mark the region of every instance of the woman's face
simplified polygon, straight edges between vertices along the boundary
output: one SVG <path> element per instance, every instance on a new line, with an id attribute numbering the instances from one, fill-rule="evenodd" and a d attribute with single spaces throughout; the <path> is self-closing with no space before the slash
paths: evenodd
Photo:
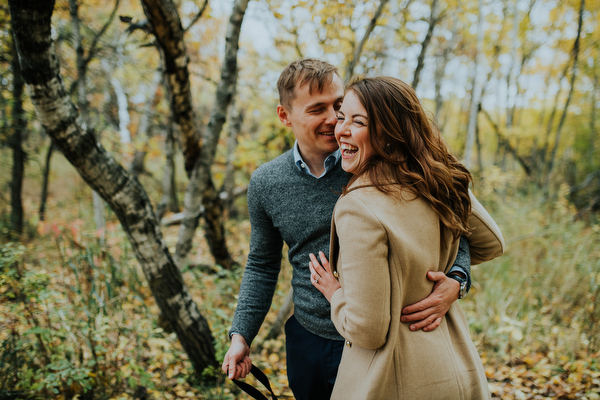
<path id="1" fill-rule="evenodd" d="M 362 163 L 375 153 L 370 141 L 367 113 L 354 91 L 349 91 L 345 96 L 341 106 L 337 113 L 337 124 L 335 128 L 335 136 L 340 148 L 342 157 L 342 168 L 346 171 L 352 173 L 356 173 Z"/>

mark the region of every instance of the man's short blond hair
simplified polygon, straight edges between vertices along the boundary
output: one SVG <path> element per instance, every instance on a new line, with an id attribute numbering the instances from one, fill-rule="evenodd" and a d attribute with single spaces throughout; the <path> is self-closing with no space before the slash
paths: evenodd
<path id="1" fill-rule="evenodd" d="M 295 89 L 298 83 L 300 87 L 305 84 L 309 84 L 309 93 L 312 94 L 315 89 L 322 93 L 324 86 L 332 82 L 334 74 L 340 76 L 336 67 L 326 62 L 316 59 L 306 58 L 294 61 L 287 66 L 282 72 L 277 82 L 280 104 L 287 109 L 291 109 L 291 104 L 295 97 Z"/>

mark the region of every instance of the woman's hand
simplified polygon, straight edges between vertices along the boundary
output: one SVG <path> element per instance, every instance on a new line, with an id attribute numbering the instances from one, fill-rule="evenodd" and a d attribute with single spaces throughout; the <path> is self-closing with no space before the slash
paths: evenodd
<path id="1" fill-rule="evenodd" d="M 320 264 L 315 255 L 311 253 L 309 256 L 311 260 L 309 263 L 309 267 L 311 272 L 311 282 L 326 298 L 330 302 L 335 291 L 341 287 L 340 283 L 333 275 L 328 261 L 324 253 L 320 250 L 319 255 L 321 262 Z"/>

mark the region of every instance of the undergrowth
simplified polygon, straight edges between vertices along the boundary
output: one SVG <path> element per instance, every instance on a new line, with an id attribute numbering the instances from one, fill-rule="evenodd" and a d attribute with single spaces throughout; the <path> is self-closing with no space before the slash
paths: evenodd
<path id="1" fill-rule="evenodd" d="M 37 237 L 29 243 L 4 242 L 0 247 L 0 399 L 157 399 L 167 398 L 233 399 L 243 398 L 238 390 L 216 370 L 219 381 L 209 385 L 198 381 L 175 335 L 164 331 L 157 324 L 159 312 L 140 268 L 121 229 L 115 221 L 109 222 L 103 241 L 79 219 L 37 223 Z M 540 379 L 523 398 L 551 398 L 553 392 L 541 382 L 576 384 L 579 397 L 593 399 L 592 392 L 600 389 L 600 366 L 596 360 L 600 354 L 600 226 L 597 221 L 578 221 L 563 189 L 551 202 L 534 192 L 525 192 L 493 170 L 477 189 L 476 194 L 500 226 L 507 243 L 505 256 L 473 268 L 473 288 L 461 304 L 467 315 L 473 339 L 482 356 L 494 398 L 518 398 L 502 385 L 514 385 L 520 378 L 510 374 L 532 374 Z M 212 263 L 202 240 L 198 239 L 188 265 L 181 271 L 192 295 L 211 327 L 219 363 L 228 348 L 227 334 L 235 308 L 242 270 L 226 271 L 217 266 L 206 269 L 199 266 Z M 282 273 L 273 308 L 253 346 L 262 350 L 252 360 L 269 374 L 277 392 L 288 398 L 289 392 L 285 375 L 285 349 L 283 337 L 268 341 L 264 337 L 289 288 L 290 272 L 288 266 Z M 249 240 L 248 221 L 228 221 L 230 248 L 242 264 Z M 172 246 L 177 236 L 177 227 L 164 230 L 166 241 Z M 575 371 L 582 376 L 579 382 L 573 383 Z"/>

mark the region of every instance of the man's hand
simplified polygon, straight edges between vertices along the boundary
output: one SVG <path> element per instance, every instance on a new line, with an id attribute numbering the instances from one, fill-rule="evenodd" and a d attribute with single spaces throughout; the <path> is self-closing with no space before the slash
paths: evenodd
<path id="1" fill-rule="evenodd" d="M 412 332 L 421 329 L 426 332 L 431 331 L 439 326 L 444 316 L 454 301 L 458 299 L 460 285 L 455 279 L 449 278 L 442 272 L 438 272 L 428 271 L 427 278 L 431 281 L 435 282 L 432 293 L 424 299 L 403 309 L 402 314 L 401 321 L 406 323 L 415 322 L 409 327 Z"/>
<path id="2" fill-rule="evenodd" d="M 252 366 L 251 359 L 249 358 L 250 348 L 247 344 L 245 339 L 241 335 L 233 333 L 231 340 L 231 345 L 224 358 L 222 366 L 222 370 L 227 374 L 229 379 L 244 379 L 250 371 Z"/>

